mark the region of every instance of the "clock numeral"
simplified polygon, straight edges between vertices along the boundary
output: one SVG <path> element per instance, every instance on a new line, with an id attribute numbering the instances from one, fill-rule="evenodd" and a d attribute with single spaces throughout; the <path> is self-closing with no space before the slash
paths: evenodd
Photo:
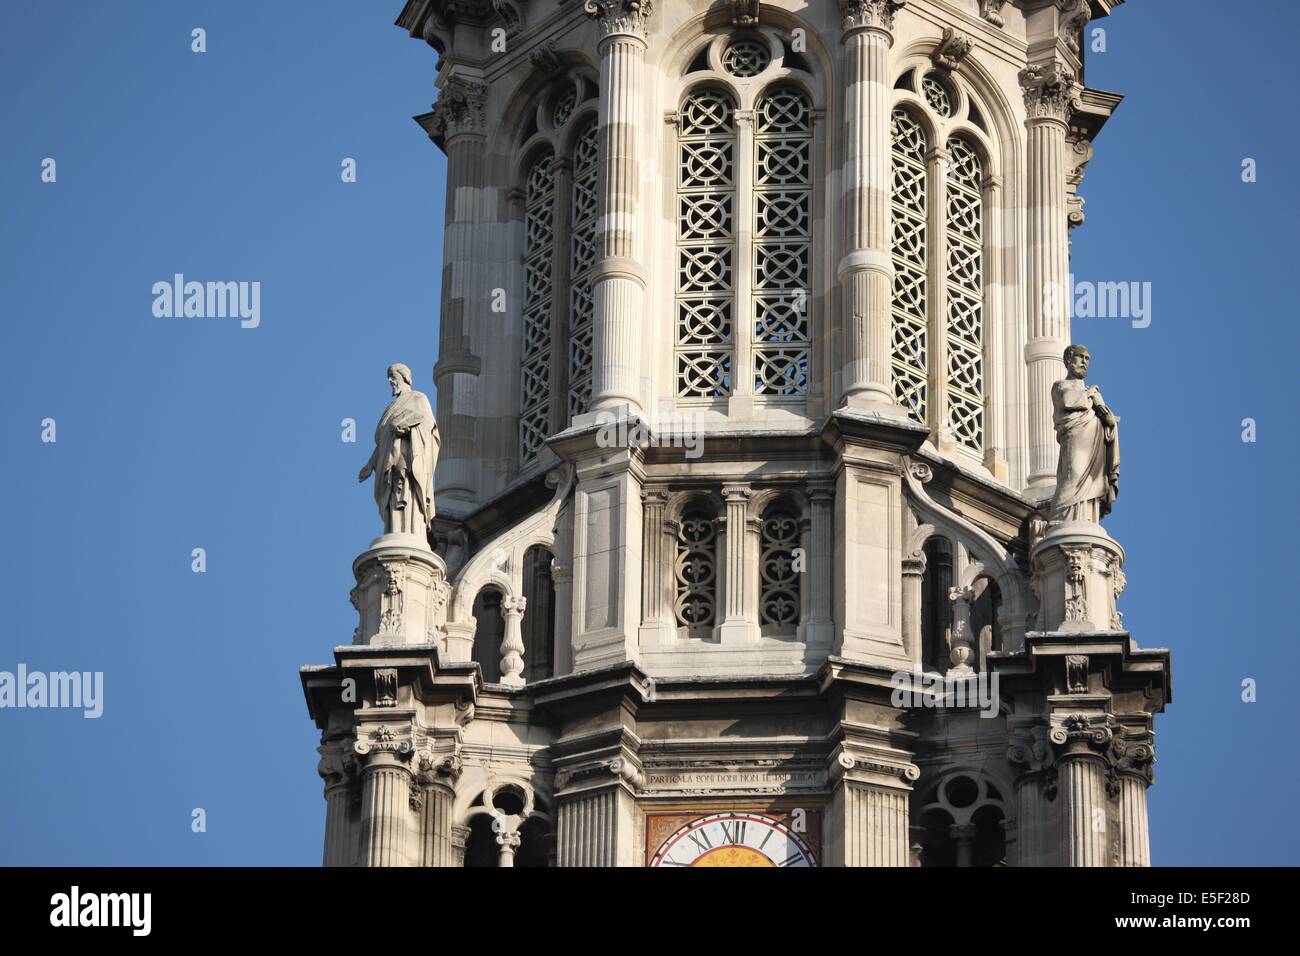
<path id="1" fill-rule="evenodd" d="M 796 865 L 803 860 L 803 855 L 797 851 L 792 854 L 783 862 L 779 865 L 783 867 L 788 867 Z"/>
<path id="2" fill-rule="evenodd" d="M 731 821 L 721 821 L 724 842 L 733 845 L 737 845 L 744 844 L 747 825 L 747 821 L 743 820 L 733 820 Z"/>
<path id="3" fill-rule="evenodd" d="M 758 848 L 761 852 L 776 831 L 769 828 L 762 842 Z"/>
<path id="4" fill-rule="evenodd" d="M 689 834 L 689 838 L 698 847 L 700 854 L 712 849 L 713 847 L 706 831 L 702 829 L 697 833 Z"/>

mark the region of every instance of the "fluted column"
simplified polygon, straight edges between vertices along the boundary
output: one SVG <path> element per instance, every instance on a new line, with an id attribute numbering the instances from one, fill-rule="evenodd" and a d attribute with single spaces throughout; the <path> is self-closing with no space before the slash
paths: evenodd
<path id="1" fill-rule="evenodd" d="M 1036 724 L 1026 729 L 1014 730 L 1006 759 L 1015 773 L 1015 799 L 1016 815 L 1015 842 L 1011 845 L 1009 860 L 1013 866 L 1022 867 L 1058 865 L 1056 853 L 1059 842 L 1055 828 L 1052 803 L 1059 794 L 1052 750 L 1046 739 L 1045 727 Z"/>
<path id="2" fill-rule="evenodd" d="M 521 686 L 525 683 L 523 676 L 524 665 L 523 656 L 526 648 L 522 638 L 522 618 L 527 605 L 527 599 L 523 597 L 507 597 L 502 598 L 501 611 L 504 621 L 504 636 L 500 647 L 501 655 L 501 683 L 506 685 Z"/>
<path id="3" fill-rule="evenodd" d="M 557 772 L 555 784 L 558 806 L 556 844 L 557 862 L 560 867 L 602 867 L 640 865 L 634 856 L 637 819 L 634 794 L 644 783 L 639 770 L 625 755 L 608 760 Z"/>
<path id="4" fill-rule="evenodd" d="M 845 150 L 844 179 L 845 256 L 837 270 L 843 304 L 843 353 L 841 405 L 894 410 L 896 405 L 892 387 L 890 318 L 893 272 L 890 248 L 890 93 L 889 60 L 895 12 L 905 5 L 905 0 L 839 0 L 844 27 L 845 118 L 844 123 Z"/>
<path id="5" fill-rule="evenodd" d="M 802 587 L 808 594 L 806 623 L 803 628 L 803 640 L 807 643 L 830 643 L 833 639 L 834 623 L 831 585 L 833 580 L 834 540 L 833 514 L 834 506 L 834 488 L 829 486 L 813 486 L 808 491 L 810 514 L 808 529 L 805 535 L 805 572 L 802 578 Z"/>
<path id="6" fill-rule="evenodd" d="M 750 606 L 748 582 L 755 569 L 755 564 L 748 560 L 749 538 L 746 518 L 751 491 L 746 486 L 728 485 L 722 489 L 726 510 L 726 530 L 723 559 L 725 566 L 722 580 L 724 616 L 720 632 L 721 643 L 743 643 L 756 637 L 757 618 Z"/>
<path id="7" fill-rule="evenodd" d="M 1054 486 L 1057 451 L 1051 401 L 1051 385 L 1062 377 L 1061 357 L 1070 335 L 1069 312 L 1070 296 L 1068 254 L 1069 213 L 1067 201 L 1066 138 L 1069 118 L 1080 91 L 1071 71 L 1057 63 L 1027 67 L 1020 75 L 1026 105 L 1028 138 L 1027 153 L 1027 295 L 1029 335 L 1025 355 L 1028 371 L 1028 427 L 1030 451 L 1029 491 L 1037 497 L 1049 496 Z"/>
<path id="8" fill-rule="evenodd" d="M 1071 714 L 1051 729 L 1049 737 L 1057 751 L 1056 764 L 1061 804 L 1061 865 L 1073 867 L 1107 867 L 1110 847 L 1107 778 L 1112 758 L 1113 722 L 1109 717 Z"/>
<path id="9" fill-rule="evenodd" d="M 599 241 L 602 255 L 593 272 L 594 338 L 592 412 L 628 406 L 630 411 L 639 413 L 644 320 L 641 310 L 647 276 L 637 257 L 636 242 L 639 187 L 638 116 L 644 94 L 642 78 L 648 23 L 653 7 L 652 0 L 585 0 L 584 11 L 597 20 L 603 37 L 600 42 L 599 119 L 600 161 Z"/>
<path id="10" fill-rule="evenodd" d="M 462 762 L 458 753 L 442 754 L 424 750 L 418 758 L 418 771 L 413 778 L 411 802 L 419 817 L 419 848 L 418 865 L 422 867 L 450 867 L 463 865 L 456 857 L 452 820 L 455 796 L 454 786 L 462 771 Z"/>
<path id="11" fill-rule="evenodd" d="M 910 783 L 919 778 L 919 769 L 911 764 L 895 766 L 855 758 L 841 751 L 831 763 L 830 776 L 834 782 L 829 809 L 831 834 L 828 863 L 839 866 L 910 867 L 913 859 L 909 811 Z"/>
<path id="12" fill-rule="evenodd" d="M 322 745 L 318 750 L 321 755 L 317 770 L 324 782 L 324 795 L 327 804 L 323 863 L 325 867 L 352 866 L 354 849 L 353 830 L 349 817 L 349 810 L 357 768 L 355 758 L 346 752 L 342 743 L 334 742 Z"/>
<path id="13" fill-rule="evenodd" d="M 1147 867 L 1151 866 L 1149 842 L 1147 791 L 1153 780 L 1152 766 L 1155 752 L 1149 743 L 1124 743 L 1118 766 L 1120 849 L 1119 865 L 1126 867 Z"/>
<path id="14" fill-rule="evenodd" d="M 382 725 L 358 740 L 353 749 L 365 760 L 362 789 L 361 828 L 362 863 L 366 866 L 410 866 L 409 843 L 411 824 L 412 773 L 409 764 L 412 752 L 412 743 Z"/>
<path id="15" fill-rule="evenodd" d="M 451 867 L 456 865 L 452 844 L 451 824 L 454 794 L 449 787 L 435 784 L 425 788 L 421 798 L 421 817 L 420 821 L 421 849 L 419 865 L 423 867 Z"/>
<path id="16" fill-rule="evenodd" d="M 484 186 L 485 107 L 488 90 L 486 84 L 455 76 L 446 83 L 431 112 L 415 118 L 447 156 L 446 203 L 440 317 L 440 350 L 433 377 L 437 388 L 437 413 L 441 442 L 436 482 L 439 507 L 459 501 L 471 505 L 477 498 L 479 479 L 475 427 L 480 411 L 477 398 L 481 359 L 475 352 L 471 330 L 485 318 L 490 296 L 488 285 L 481 277 L 486 267 L 477 242 L 482 225 L 478 220 L 483 206 L 478 197 Z"/>
<path id="17" fill-rule="evenodd" d="M 661 489 L 650 489 L 643 492 L 642 616 L 640 644 L 645 645 L 666 642 L 671 630 L 671 608 L 672 604 L 670 571 L 673 559 L 672 541 L 665 531 L 665 516 L 669 495 Z"/>

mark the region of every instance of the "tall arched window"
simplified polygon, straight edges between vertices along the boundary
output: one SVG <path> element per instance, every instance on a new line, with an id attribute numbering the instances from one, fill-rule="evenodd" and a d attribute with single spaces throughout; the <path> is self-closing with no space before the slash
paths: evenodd
<path id="1" fill-rule="evenodd" d="M 799 400 L 810 390 L 812 329 L 814 112 L 808 61 L 775 33 L 757 32 L 715 38 L 696 53 L 687 72 L 690 83 L 677 111 L 676 256 L 676 390 L 680 401 L 711 401 L 739 394 L 768 401 Z"/>
<path id="2" fill-rule="evenodd" d="M 525 191 L 525 285 L 520 412 L 520 457 L 525 462 L 535 458 L 550 430 L 550 403 L 553 277 L 555 236 L 554 219 L 555 182 L 553 174 L 554 154 L 548 148 L 538 153 L 528 168 Z"/>
<path id="3" fill-rule="evenodd" d="M 699 399 L 730 394 L 732 376 L 735 182 L 733 102 L 727 94 L 712 88 L 694 91 L 682 105 L 679 130 L 677 309 L 677 365 L 678 395 Z"/>
<path id="4" fill-rule="evenodd" d="M 924 128 L 905 110 L 895 110 L 892 117 L 892 255 L 894 270 L 892 305 L 892 364 L 896 399 L 917 421 L 927 421 L 928 375 L 928 305 L 927 288 L 928 230 L 926 157 L 928 146 Z"/>
<path id="5" fill-rule="evenodd" d="M 529 121 L 523 152 L 530 157 L 523 171 L 524 237 L 524 289 L 519 420 L 519 465 L 522 470 L 535 463 L 548 437 L 565 426 L 572 416 L 587 411 L 591 392 L 593 319 L 591 275 L 596 259 L 598 141 L 594 82 L 576 75 L 563 78 L 540 98 Z"/>
<path id="6" fill-rule="evenodd" d="M 895 85 L 908 94 L 892 114 L 892 255 L 895 272 L 892 314 L 892 363 L 895 397 L 914 419 L 927 425 L 960 447 L 980 456 L 985 450 L 986 412 L 986 334 L 984 310 L 984 210 L 985 166 L 970 129 L 983 123 L 968 96 L 949 76 L 912 70 Z M 926 126 L 939 131 L 938 143 L 931 142 Z"/>
<path id="7" fill-rule="evenodd" d="M 594 117 L 589 119 L 577 138 L 574 151 L 571 214 L 571 227 L 569 329 L 569 367 L 568 412 L 570 417 L 587 412 L 590 405 L 592 385 L 593 311 L 592 285 L 590 275 L 596 261 L 597 186 L 598 154 L 597 123 Z"/>
<path id="8" fill-rule="evenodd" d="M 754 206 L 753 359 L 755 395 L 797 395 L 808 391 L 809 353 L 808 301 L 811 279 L 811 159 L 812 115 L 810 102 L 802 92 L 791 88 L 778 88 L 764 93 L 757 103 L 754 116 L 755 156 L 753 187 Z"/>

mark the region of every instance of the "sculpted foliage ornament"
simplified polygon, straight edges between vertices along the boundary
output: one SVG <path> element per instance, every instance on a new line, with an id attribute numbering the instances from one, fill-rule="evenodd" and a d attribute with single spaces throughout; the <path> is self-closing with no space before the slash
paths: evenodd
<path id="1" fill-rule="evenodd" d="M 1029 119 L 1052 119 L 1067 123 L 1071 113 L 1080 107 L 1081 88 L 1070 69 L 1058 63 L 1032 65 L 1025 68 L 1019 75 Z"/>
<path id="2" fill-rule="evenodd" d="M 653 12 L 653 0 L 585 0 L 583 7 L 585 13 L 597 20 L 605 36 L 626 35 L 634 36 L 643 40 L 646 38 L 649 20 Z"/>
<path id="3" fill-rule="evenodd" d="M 434 134 L 436 138 L 444 139 L 463 133 L 483 132 L 486 127 L 485 107 L 488 91 L 487 84 L 453 76 L 443 88 L 434 106 Z"/>
<path id="4" fill-rule="evenodd" d="M 844 31 L 866 28 L 874 28 L 886 31 L 892 31 L 896 13 L 906 6 L 907 0 L 839 0 Z"/>

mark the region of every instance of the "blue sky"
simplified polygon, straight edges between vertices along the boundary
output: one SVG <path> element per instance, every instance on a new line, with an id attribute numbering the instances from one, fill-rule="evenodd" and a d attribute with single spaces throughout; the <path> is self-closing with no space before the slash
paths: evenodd
<path id="1" fill-rule="evenodd" d="M 0 710 L 0 864 L 318 864 L 324 807 L 297 669 L 351 638 L 350 561 L 375 533 L 371 495 L 355 483 L 369 428 L 386 401 L 385 366 L 404 360 L 427 391 L 436 348 L 445 162 L 410 117 L 427 110 L 435 94 L 432 51 L 391 25 L 401 3 L 104 3 L 6 0 L 0 37 L 3 320 L 0 324 L 0 441 L 8 451 L 0 475 L 0 669 L 105 671 L 105 716 L 91 721 L 72 711 Z M 1293 275 L 1296 131 L 1276 105 L 1289 89 L 1295 4 L 1258 0 L 1259 18 L 1222 22 L 1222 4 L 1133 1 L 1105 22 L 1108 52 L 1091 57 L 1088 84 L 1128 95 L 1101 137 L 1084 185 L 1088 222 L 1075 234 L 1073 269 L 1079 280 L 1152 282 L 1151 327 L 1110 319 L 1076 320 L 1074 337 L 1093 349 L 1092 376 L 1123 420 L 1123 490 L 1107 529 L 1128 549 L 1125 617 L 1139 643 L 1173 648 L 1175 701 L 1158 724 L 1157 786 L 1151 791 L 1152 852 L 1156 864 L 1283 864 L 1300 860 L 1293 712 L 1280 676 L 1294 663 L 1297 514 L 1293 373 L 1299 340 L 1287 277 Z M 261 281 L 261 325 L 155 318 L 151 286 L 179 272 L 196 279 Z M 343 417 L 361 423 L 357 445 L 339 440 Z M 190 53 L 190 30 L 205 27 L 209 52 Z M 1259 681 L 1258 703 L 1241 702 L 1242 678 Z M 1244 157 L 1258 160 L 1258 183 L 1240 181 Z M 1241 442 L 1242 418 L 1258 420 L 1258 442 Z M 57 184 L 39 181 L 44 157 L 57 160 Z M 339 181 L 344 157 L 357 160 L 358 182 Z M 57 420 L 57 443 L 40 442 L 42 419 Z M 207 811 L 207 833 L 190 832 L 193 808 Z M 206 549 L 207 573 L 191 572 L 193 548 Z"/>

